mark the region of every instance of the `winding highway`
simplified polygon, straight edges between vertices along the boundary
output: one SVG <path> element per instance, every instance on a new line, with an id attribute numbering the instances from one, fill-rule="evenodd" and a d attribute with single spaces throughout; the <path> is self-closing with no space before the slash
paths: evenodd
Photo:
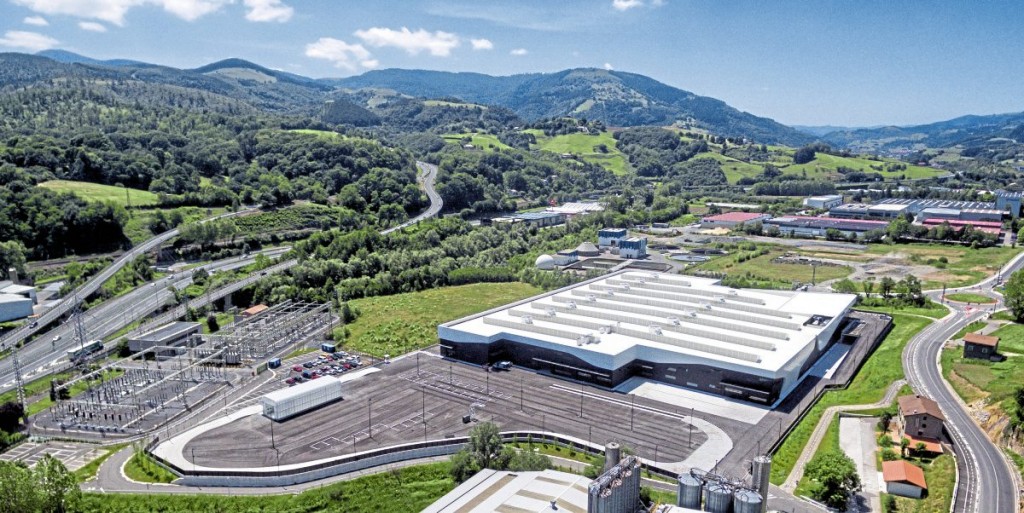
<path id="1" fill-rule="evenodd" d="M 383 230 L 381 233 L 385 235 L 412 225 L 429 218 L 437 216 L 443 207 L 443 200 L 436 191 L 434 186 L 439 166 L 417 160 L 416 165 L 421 174 L 418 178 L 419 186 L 427 193 L 430 203 L 430 205 L 427 210 L 403 223 L 394 227 Z"/>
<path id="2" fill-rule="evenodd" d="M 903 354 L 903 366 L 908 381 L 916 393 L 930 397 L 938 403 L 946 419 L 945 427 L 953 443 L 957 457 L 959 481 L 953 511 L 977 513 L 1017 513 L 1019 493 L 1015 469 L 1011 468 L 1005 456 L 971 417 L 960 399 L 944 380 L 939 363 L 941 350 L 945 342 L 965 326 L 988 315 L 990 305 L 971 307 L 962 303 L 948 302 L 951 314 L 927 327 L 908 342 Z M 999 299 L 993 310 L 1001 308 L 1001 295 L 995 289 L 1000 283 L 999 278 L 1006 277 L 1024 266 L 1024 252 L 1005 266 L 998 275 L 985 280 L 974 286 L 947 290 L 946 294 L 962 290 L 979 293 Z M 942 291 L 927 291 L 928 297 L 937 302 L 942 302 Z"/>

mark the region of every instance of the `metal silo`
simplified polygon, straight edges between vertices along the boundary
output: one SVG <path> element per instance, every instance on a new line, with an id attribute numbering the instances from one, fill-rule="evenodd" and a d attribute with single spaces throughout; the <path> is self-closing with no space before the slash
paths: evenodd
<path id="1" fill-rule="evenodd" d="M 678 477 L 679 484 L 678 487 L 677 506 L 693 509 L 700 509 L 703 484 L 703 481 L 689 473 L 684 473 Z"/>
<path id="2" fill-rule="evenodd" d="M 754 491 L 742 489 L 736 491 L 733 498 L 733 513 L 760 513 L 764 502 L 760 494 Z"/>
<path id="3" fill-rule="evenodd" d="M 769 488 L 769 481 L 771 469 L 771 457 L 767 455 L 764 455 L 754 458 L 752 467 L 752 485 L 763 499 L 768 496 Z M 767 502 L 765 499 L 759 513 L 765 513 L 767 510 Z"/>
<path id="4" fill-rule="evenodd" d="M 733 498 L 732 490 L 728 485 L 717 482 L 708 483 L 704 489 L 705 493 L 705 511 L 712 513 L 731 513 Z"/>

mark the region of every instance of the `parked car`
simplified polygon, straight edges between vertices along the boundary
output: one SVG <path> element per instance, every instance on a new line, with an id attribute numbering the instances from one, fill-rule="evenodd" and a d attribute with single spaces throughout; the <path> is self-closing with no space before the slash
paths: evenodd
<path id="1" fill-rule="evenodd" d="M 296 379 L 294 378 L 289 378 L 285 380 L 285 383 L 289 385 L 290 386 L 296 384 Z"/>
<path id="2" fill-rule="evenodd" d="M 312 368 L 314 365 L 315 364 L 311 361 L 307 361 L 302 364 L 302 366 L 308 369 L 308 368 Z"/>
<path id="3" fill-rule="evenodd" d="M 512 362 L 505 360 L 507 361 L 500 361 L 494 364 L 492 367 L 493 370 L 499 370 L 506 371 L 511 370 L 512 366 Z"/>
<path id="4" fill-rule="evenodd" d="M 298 375 L 294 377 L 296 383 L 302 383 L 306 381 L 307 381 L 307 379 L 300 375 Z"/>
<path id="5" fill-rule="evenodd" d="M 303 370 L 303 366 L 299 365 L 294 365 L 292 368 L 293 371 L 298 372 L 302 372 Z"/>
<path id="6" fill-rule="evenodd" d="M 309 371 L 307 370 L 302 372 L 302 377 L 309 379 L 311 379 L 313 374 Z"/>

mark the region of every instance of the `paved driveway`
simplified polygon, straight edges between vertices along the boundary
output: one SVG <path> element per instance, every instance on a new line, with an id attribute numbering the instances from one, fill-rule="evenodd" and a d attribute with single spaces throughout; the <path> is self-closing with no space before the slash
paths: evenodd
<path id="1" fill-rule="evenodd" d="M 839 434 L 840 446 L 843 452 L 854 461 L 862 484 L 862 490 L 855 499 L 857 508 L 852 511 L 871 512 L 881 512 L 881 508 L 878 472 L 875 461 L 875 451 L 876 447 L 875 432 L 876 418 L 845 417 L 840 416 Z"/>

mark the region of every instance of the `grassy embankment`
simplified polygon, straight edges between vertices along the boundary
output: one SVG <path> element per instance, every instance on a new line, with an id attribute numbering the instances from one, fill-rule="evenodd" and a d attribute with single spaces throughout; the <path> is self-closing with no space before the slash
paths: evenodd
<path id="1" fill-rule="evenodd" d="M 391 511 L 421 511 L 456 486 L 448 474 L 449 463 L 443 462 L 403 468 L 328 485 L 296 494 L 257 496 L 152 494 L 84 494 L 81 512 L 128 513 L 158 512 L 165 513 L 303 513 L 326 512 L 365 513 L 380 511 L 383 504 Z"/>
<path id="2" fill-rule="evenodd" d="M 964 292 L 960 292 L 958 293 L 952 293 L 945 296 L 946 300 L 965 303 L 984 304 L 996 303 L 996 300 L 990 297 L 980 294 Z"/>
<path id="3" fill-rule="evenodd" d="M 386 354 L 395 356 L 437 343 L 437 324 L 492 308 L 540 293 L 541 289 L 523 283 L 513 282 L 509 283 L 482 283 L 426 290 L 418 292 L 353 300 L 348 303 L 360 312 L 359 318 L 347 326 L 349 333 L 344 347 L 380 357 Z"/>
<path id="4" fill-rule="evenodd" d="M 869 404 L 880 400 L 891 383 L 903 377 L 901 353 L 909 340 L 931 322 L 921 317 L 897 313 L 894 316 L 894 326 L 891 332 L 864 364 L 847 389 L 827 392 L 793 429 L 773 457 L 771 483 L 781 484 L 789 474 L 826 408 L 830 406 L 848 404 Z"/>
<path id="5" fill-rule="evenodd" d="M 984 398 L 989 405 L 997 405 L 1004 414 L 1013 415 L 1016 409 L 1013 398 L 1015 392 L 1024 382 L 1024 324 L 1006 324 L 991 334 L 1000 338 L 998 349 L 999 353 L 1005 356 L 1005 361 L 993 362 L 976 359 L 966 359 L 962 357 L 962 347 L 952 347 L 944 349 L 941 356 L 943 374 L 963 400 L 969 403 Z"/>

